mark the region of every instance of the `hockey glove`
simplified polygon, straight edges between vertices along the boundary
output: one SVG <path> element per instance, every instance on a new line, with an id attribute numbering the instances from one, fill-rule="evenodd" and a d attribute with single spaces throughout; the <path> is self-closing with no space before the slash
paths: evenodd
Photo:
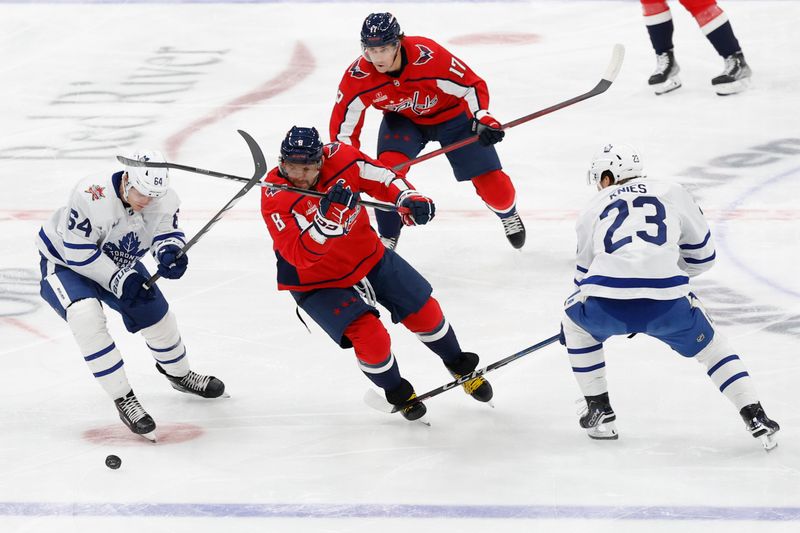
<path id="1" fill-rule="evenodd" d="M 143 285 L 148 280 L 143 275 L 134 270 L 130 270 L 120 269 L 112 278 L 109 285 L 113 294 L 131 307 L 136 307 L 137 305 L 151 301 L 156 298 L 156 290 L 154 286 L 146 290 Z"/>
<path id="2" fill-rule="evenodd" d="M 410 226 L 415 225 L 424 225 L 431 221 L 435 215 L 435 205 L 431 199 L 419 193 L 415 190 L 406 190 L 399 195 L 396 204 L 399 214 L 404 225 Z"/>
<path id="3" fill-rule="evenodd" d="M 486 110 L 478 110 L 472 120 L 472 131 L 479 135 L 479 142 L 486 147 L 502 141 L 505 134 L 500 123 Z"/>
<path id="4" fill-rule="evenodd" d="M 186 272 L 188 265 L 188 257 L 185 255 L 178 256 L 181 250 L 177 245 L 172 244 L 168 244 L 159 249 L 156 256 L 158 263 L 158 272 L 160 276 L 170 279 L 178 279 Z"/>
<path id="5" fill-rule="evenodd" d="M 325 196 L 319 200 L 319 207 L 314 219 L 310 234 L 313 239 L 323 244 L 326 239 L 340 237 L 346 234 L 349 229 L 349 219 L 358 201 L 359 193 L 354 193 L 344 180 L 340 179 L 327 191 Z"/>

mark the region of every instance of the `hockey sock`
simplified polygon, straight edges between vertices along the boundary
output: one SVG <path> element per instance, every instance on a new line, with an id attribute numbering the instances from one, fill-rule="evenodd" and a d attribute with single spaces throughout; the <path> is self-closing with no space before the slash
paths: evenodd
<path id="1" fill-rule="evenodd" d="M 758 397 L 750 377 L 738 355 L 731 352 L 726 343 L 716 332 L 714 338 L 695 358 L 707 367 L 707 374 L 715 385 L 734 405 L 739 412 L 744 406 L 758 402 Z"/>
<path id="2" fill-rule="evenodd" d="M 411 314 L 402 320 L 403 325 L 415 334 L 429 349 L 435 353 L 446 363 L 454 362 L 461 356 L 460 344 L 452 327 L 444 316 L 437 300 L 431 296 L 420 310 Z"/>
<path id="3" fill-rule="evenodd" d="M 151 327 L 144 328 L 141 332 L 153 357 L 170 376 L 182 377 L 189 373 L 189 361 L 177 327 L 177 322 L 174 314 L 169 310 L 162 319 Z"/>
<path id="4" fill-rule="evenodd" d="M 121 354 L 108 332 L 106 324 L 106 318 L 99 300 L 89 298 L 75 302 L 67 308 L 67 322 L 90 370 L 98 382 L 112 399 L 121 398 L 131 391 L 131 387 L 127 379 Z"/>
<path id="5" fill-rule="evenodd" d="M 501 218 L 509 216 L 515 212 L 515 190 L 510 177 L 501 170 L 494 170 L 473 178 L 471 181 L 481 199 L 485 202 L 487 206 Z"/>
<path id="6" fill-rule="evenodd" d="M 587 332 L 574 323 L 568 316 L 564 315 L 562 325 L 569 359 L 572 370 L 583 396 L 596 396 L 608 392 L 605 367 L 603 344 L 599 342 Z"/>
<path id="7" fill-rule="evenodd" d="M 673 49 L 673 42 L 672 38 L 674 29 L 671 12 L 665 1 L 661 0 L 642 0 L 642 5 L 645 22 L 651 42 L 656 54 L 660 55 Z"/>
<path id="8" fill-rule="evenodd" d="M 716 29 L 705 34 L 718 53 L 724 58 L 742 50 L 733 32 L 730 22 L 726 22 Z"/>
<path id="9" fill-rule="evenodd" d="M 735 36 L 726 13 L 717 5 L 715 0 L 683 0 L 682 4 L 688 9 L 695 19 L 703 33 L 709 40 L 716 50 L 723 58 L 741 50 L 738 41 Z"/>
<path id="10" fill-rule="evenodd" d="M 387 390 L 397 387 L 401 381 L 399 367 L 391 350 L 391 343 L 389 335 L 385 328 L 378 318 L 373 313 L 365 313 L 349 324 L 344 333 L 353 345 L 359 366 L 363 373 L 377 386 Z"/>

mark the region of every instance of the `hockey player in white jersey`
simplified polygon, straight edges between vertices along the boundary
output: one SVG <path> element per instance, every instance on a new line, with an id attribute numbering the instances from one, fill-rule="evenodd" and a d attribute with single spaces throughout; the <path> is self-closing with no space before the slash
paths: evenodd
<path id="1" fill-rule="evenodd" d="M 132 432 L 155 441 L 155 421 L 142 407 L 126 377 L 122 356 L 109 334 L 102 303 L 120 313 L 128 331 L 142 334 L 155 360 L 157 370 L 166 377 L 176 390 L 208 398 L 220 397 L 224 392 L 224 384 L 218 378 L 198 374 L 190 370 L 187 353 L 178 330 L 176 319 L 158 287 L 145 288 L 144 284 L 150 276 L 140 260 L 149 249 L 157 262 L 159 275 L 168 279 L 179 279 L 187 269 L 188 257 L 178 254 L 186 239 L 178 223 L 179 197 L 169 186 L 168 169 L 129 167 L 110 176 L 82 179 L 72 191 L 67 205 L 57 210 L 39 231 L 37 241 L 41 257 L 41 275 L 40 294 L 67 323 L 90 370 L 99 383 L 114 401 L 120 417 Z M 137 153 L 133 159 L 165 161 L 159 151 Z"/>
<path id="2" fill-rule="evenodd" d="M 577 289 L 566 301 L 562 324 L 563 336 L 574 375 L 585 398 L 587 410 L 578 421 L 594 439 L 617 439 L 616 416 L 609 402 L 603 342 L 613 335 L 645 333 L 662 341 L 684 357 L 693 358 L 705 366 L 713 384 L 735 405 L 750 433 L 770 449 L 776 445 L 773 436 L 780 426 L 767 417 L 760 403 L 751 379 L 738 355 L 731 350 L 689 287 L 689 279 L 712 267 L 716 254 L 709 227 L 700 209 L 686 190 L 677 183 L 646 179 L 639 153 L 628 145 L 607 145 L 593 159 L 588 175 L 588 183 L 596 185 L 599 192 L 579 216 L 576 226 L 578 244 L 575 282 Z"/>

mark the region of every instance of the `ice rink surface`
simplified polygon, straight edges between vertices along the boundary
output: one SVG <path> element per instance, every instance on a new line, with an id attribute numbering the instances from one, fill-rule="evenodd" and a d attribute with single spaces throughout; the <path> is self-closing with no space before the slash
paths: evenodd
<path id="1" fill-rule="evenodd" d="M 722 2 L 754 72 L 751 90 L 725 99 L 714 94 L 709 82 L 724 66 L 687 12 L 673 1 L 676 47 L 684 88 L 656 98 L 645 83 L 655 64 L 638 2 L 566 1 L 459 3 L 23 4 L 0 2 L 0 340 L 3 382 L 0 386 L 0 532 L 439 531 L 790 532 L 800 529 L 800 416 L 797 405 L 800 286 L 796 272 L 800 181 L 800 76 L 797 69 L 799 2 L 754 0 Z M 174 162 L 247 176 L 253 172 L 249 154 L 236 129 L 247 130 L 260 142 L 272 167 L 281 137 L 293 123 L 326 129 L 339 78 L 359 51 L 358 30 L 368 12 L 394 11 L 407 35 L 433 36 L 489 81 L 494 115 L 505 122 L 587 91 L 600 79 L 615 42 L 628 48 L 622 71 L 608 93 L 509 131 L 498 152 L 518 191 L 518 205 L 529 232 L 522 252 L 510 249 L 499 223 L 466 184 L 457 185 L 443 156 L 417 166 L 410 175 L 417 187 L 437 200 L 438 216 L 429 226 L 404 230 L 398 251 L 429 279 L 464 348 L 479 353 L 485 365 L 557 333 L 561 304 L 572 288 L 575 214 L 594 195 L 584 176 L 593 152 L 610 141 L 637 145 L 649 176 L 677 180 L 691 188 L 710 220 L 718 250 L 717 266 L 697 280 L 696 289 L 747 366 L 770 416 L 781 423 L 778 448 L 768 454 L 747 434 L 737 413 L 705 375 L 704 368 L 646 337 L 612 339 L 606 345 L 610 390 L 621 438 L 614 442 L 592 442 L 576 424 L 579 394 L 563 348 L 552 345 L 491 374 L 497 408 L 490 409 L 453 390 L 429 401 L 429 428 L 371 410 L 361 400 L 368 383 L 356 366 L 352 352 L 339 350 L 313 322 L 310 335 L 295 317 L 292 297 L 275 289 L 275 259 L 253 190 L 190 252 L 190 270 L 182 280 L 159 282 L 176 315 L 195 370 L 223 378 L 232 398 L 206 402 L 175 392 L 156 371 L 142 339 L 126 333 L 118 316 L 111 314 L 109 325 L 137 395 L 159 425 L 159 444 L 149 444 L 124 429 L 111 402 L 93 381 L 64 322 L 38 297 L 38 257 L 33 238 L 43 220 L 64 202 L 78 178 L 120 170 L 114 156 L 141 146 L 162 148 Z M 183 200 L 183 228 L 192 236 L 240 187 L 233 182 L 173 171 L 172 184 Z M 411 333 L 385 319 L 402 372 L 422 392 L 450 379 L 441 364 Z M 374 155 L 379 113 L 370 110 L 362 138 L 366 152 Z M 123 458 L 119 471 L 103 466 L 111 452 Z"/>

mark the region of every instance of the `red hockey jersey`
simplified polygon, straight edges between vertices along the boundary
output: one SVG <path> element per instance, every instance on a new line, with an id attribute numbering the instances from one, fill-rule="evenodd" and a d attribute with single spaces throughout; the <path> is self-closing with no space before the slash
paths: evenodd
<path id="1" fill-rule="evenodd" d="M 357 205 L 347 235 L 335 238 L 329 238 L 322 244 L 312 239 L 307 230 L 311 225 L 319 206 L 319 198 L 307 196 L 288 191 L 278 191 L 264 188 L 261 199 L 262 215 L 272 238 L 277 260 L 278 290 L 308 291 L 326 287 L 348 287 L 360 282 L 382 257 L 385 249 L 371 225 L 366 210 Z M 401 191 L 408 189 L 408 185 L 385 166 L 350 146 L 333 142 L 323 148 L 323 161 L 319 179 L 313 189 L 324 192 L 340 179 L 344 179 L 354 192 L 362 191 L 379 200 L 394 203 Z M 276 184 L 292 185 L 275 167 L 269 172 L 265 181 Z"/>
<path id="2" fill-rule="evenodd" d="M 359 138 L 366 108 L 372 106 L 385 112 L 399 113 L 415 123 L 423 125 L 438 124 L 449 120 L 466 111 L 471 116 L 481 109 L 489 109 L 489 95 L 486 83 L 463 62 L 433 40 L 421 37 L 405 37 L 400 41 L 408 62 L 398 77 L 380 73 L 362 56 L 352 63 L 345 73 L 340 84 L 330 122 L 331 140 L 350 144 L 358 148 L 360 144 Z"/>

